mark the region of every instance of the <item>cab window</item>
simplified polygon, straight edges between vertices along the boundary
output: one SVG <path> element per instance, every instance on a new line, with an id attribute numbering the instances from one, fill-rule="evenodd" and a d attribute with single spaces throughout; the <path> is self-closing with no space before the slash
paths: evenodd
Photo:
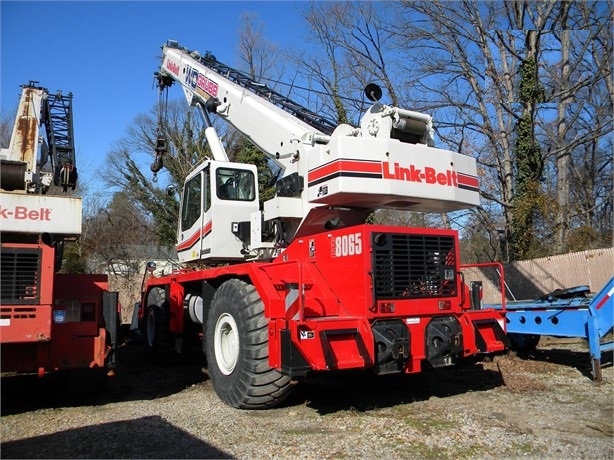
<path id="1" fill-rule="evenodd" d="M 252 171 L 228 168 L 218 168 L 216 172 L 217 195 L 221 200 L 253 201 L 255 198 L 255 179 Z"/>
<path id="2" fill-rule="evenodd" d="M 187 229 L 193 226 L 200 216 L 201 198 L 201 175 L 199 174 L 191 179 L 185 184 L 184 189 L 182 206 L 181 210 L 182 214 L 181 219 L 181 229 Z"/>

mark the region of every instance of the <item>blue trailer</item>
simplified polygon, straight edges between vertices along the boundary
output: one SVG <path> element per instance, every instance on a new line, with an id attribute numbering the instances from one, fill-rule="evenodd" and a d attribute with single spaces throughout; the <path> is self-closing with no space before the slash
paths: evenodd
<path id="1" fill-rule="evenodd" d="M 596 294 L 591 294 L 588 286 L 579 286 L 567 289 L 560 289 L 534 300 L 504 302 L 500 304 L 484 304 L 482 308 L 492 308 L 503 309 L 506 313 L 506 329 L 513 346 L 517 349 L 527 351 L 535 348 L 541 336 L 582 338 L 588 340 L 593 377 L 594 381 L 602 381 L 601 362 L 602 353 L 614 350 L 614 343 L 611 339 L 614 325 L 614 277 Z"/>

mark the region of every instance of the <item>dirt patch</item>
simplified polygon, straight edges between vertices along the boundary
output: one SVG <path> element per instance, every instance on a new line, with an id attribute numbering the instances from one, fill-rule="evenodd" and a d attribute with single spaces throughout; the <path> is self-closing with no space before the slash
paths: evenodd
<path id="1" fill-rule="evenodd" d="M 583 341 L 543 338 L 536 352 L 523 358 L 511 353 L 494 356 L 463 367 L 431 370 L 417 375 L 376 376 L 368 372 L 320 373 L 301 380 L 285 406 L 267 411 L 240 411 L 224 405 L 215 394 L 203 370 L 204 360 L 198 353 L 163 364 L 150 364 L 141 345 L 122 346 L 118 374 L 110 380 L 90 372 L 66 374 L 48 379 L 16 377 L 2 379 L 2 458 L 393 458 L 495 458 L 507 457 L 614 458 L 614 397 L 612 355 L 604 356 L 603 383 L 593 383 L 587 348 Z"/>

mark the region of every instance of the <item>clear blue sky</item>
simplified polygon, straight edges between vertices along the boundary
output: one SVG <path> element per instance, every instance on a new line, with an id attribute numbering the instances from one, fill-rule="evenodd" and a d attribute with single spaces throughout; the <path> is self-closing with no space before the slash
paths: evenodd
<path id="1" fill-rule="evenodd" d="M 100 186 L 95 180 L 114 141 L 122 137 L 136 115 L 149 112 L 157 100 L 157 92 L 153 87 L 153 74 L 159 64 L 160 46 L 170 38 L 191 49 L 213 52 L 220 61 L 232 66 L 236 65 L 236 51 L 241 14 L 245 11 L 255 12 L 264 24 L 266 38 L 282 47 L 303 40 L 305 28 L 298 12 L 307 3 L 284 1 L 133 1 L 75 1 L 59 2 L 10 1 L 0 0 L 0 60 L 1 78 L 0 109 L 3 115 L 13 115 L 18 103 L 22 85 L 33 79 L 53 92 L 59 90 L 73 93 L 74 128 L 78 163 L 81 179 L 90 183 L 93 188 Z M 171 97 L 182 98 L 182 92 L 177 90 Z"/>

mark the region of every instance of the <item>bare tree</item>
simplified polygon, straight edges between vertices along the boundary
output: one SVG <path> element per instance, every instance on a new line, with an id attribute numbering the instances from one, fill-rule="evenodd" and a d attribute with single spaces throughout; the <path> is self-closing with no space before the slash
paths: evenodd
<path id="1" fill-rule="evenodd" d="M 0 118 L 0 148 L 8 148 L 11 140 L 13 125 L 13 119 L 6 115 L 2 115 Z"/>
<path id="2" fill-rule="evenodd" d="M 95 269 L 113 274 L 131 276 L 138 272 L 140 268 L 139 263 L 146 256 L 147 248 L 156 248 L 155 235 L 150 230 L 152 226 L 152 221 L 146 214 L 139 210 L 127 194 L 120 192 L 114 194 L 111 202 L 99 207 L 95 213 L 89 214 L 84 223 L 87 230 L 81 237 L 81 250 L 88 254 L 88 259 L 95 261 L 100 265 Z"/>
<path id="3" fill-rule="evenodd" d="M 398 105 L 400 101 L 394 76 L 400 74 L 399 67 L 390 56 L 394 50 L 393 35 L 387 27 L 387 19 L 381 6 L 370 2 L 327 2 L 323 3 L 312 3 L 302 14 L 310 29 L 308 40 L 319 47 L 313 52 L 294 53 L 299 56 L 296 61 L 300 74 L 311 83 L 313 89 L 319 90 L 325 97 L 320 100 L 323 110 L 340 123 L 355 123 L 364 106 L 363 90 L 368 83 L 377 82 L 383 86 L 392 105 Z"/>
<path id="4" fill-rule="evenodd" d="M 259 81 L 264 78 L 270 78 L 275 74 L 282 74 L 283 70 L 281 66 L 283 62 L 277 45 L 266 38 L 263 22 L 259 18 L 256 13 L 247 11 L 241 15 L 241 27 L 239 30 L 239 41 L 237 47 L 237 56 L 239 64 L 239 68 L 245 71 L 254 79 Z"/>
<path id="5" fill-rule="evenodd" d="M 559 28 L 553 30 L 552 36 L 559 53 L 560 65 L 545 68 L 552 83 L 551 100 L 557 104 L 556 125 L 546 132 L 549 138 L 543 142 L 550 148 L 548 157 L 556 171 L 554 184 L 556 201 L 552 214 L 552 228 L 557 252 L 561 253 L 571 249 L 569 236 L 582 228 L 590 228 L 596 231 L 584 243 L 589 244 L 588 240 L 604 242 L 602 237 L 596 238 L 596 234 L 611 233 L 612 225 L 603 226 L 597 215 L 608 216 L 611 224 L 612 163 L 610 134 L 612 129 L 612 66 L 613 62 L 612 43 L 612 8 L 608 2 L 565 2 L 561 3 L 559 11 Z"/>
<path id="6" fill-rule="evenodd" d="M 604 1 L 533 2 L 521 0 L 484 2 L 469 0 L 456 2 L 411 0 L 398 2 L 343 2 L 311 4 L 303 13 L 318 51 L 302 55 L 298 64 L 303 76 L 318 85 L 327 96 L 324 106 L 333 113 L 357 113 L 359 105 L 351 103 L 352 91 L 374 76 L 383 84 L 393 103 L 433 113 L 440 145 L 475 157 L 478 163 L 484 205 L 468 220 L 481 223 L 475 228 L 484 231 L 485 253 L 506 259 L 522 258 L 566 251 L 567 230 L 575 231 L 583 226 L 582 215 L 593 227 L 611 215 L 611 156 L 607 154 L 612 126 L 612 6 Z M 451 220 L 462 227 L 467 217 L 451 216 Z"/>
<path id="7" fill-rule="evenodd" d="M 577 49 L 561 60 L 563 46 L 554 39 L 563 37 L 568 23 L 581 24 L 588 51 L 602 42 L 609 44 L 612 40 L 603 40 L 603 27 L 611 26 L 611 7 L 602 2 L 552 2 L 511 1 L 507 2 L 419 2 L 409 1 L 394 4 L 399 43 L 414 64 L 405 71 L 414 95 L 422 95 L 422 104 L 435 110 L 440 138 L 453 149 L 474 155 L 481 167 L 482 195 L 487 202 L 496 203 L 488 229 L 500 225 L 510 257 L 535 255 L 552 250 L 544 247 L 555 226 L 547 204 L 553 200 L 560 212 L 557 218 L 560 226 L 569 225 L 570 192 L 565 182 L 568 158 L 583 141 L 604 139 L 604 127 L 611 126 L 611 114 L 599 122 L 591 133 L 576 131 L 580 138 L 570 139 L 570 126 L 588 120 L 578 103 L 585 104 L 587 95 L 608 80 L 605 76 L 591 79 L 581 78 L 573 85 L 565 85 L 564 80 L 570 80 L 574 66 L 587 66 L 590 53 Z M 528 128 L 533 160 L 526 162 L 519 155 L 519 121 L 524 120 Z M 560 115 L 556 124 L 539 114 L 546 114 L 552 104 L 564 106 L 566 125 Z M 612 56 L 601 45 L 600 60 L 589 66 L 598 75 Z M 521 77 L 522 64 L 527 68 L 534 61 L 534 81 L 530 88 Z M 522 99 L 522 90 L 546 91 L 537 97 Z M 532 247 L 521 249 L 515 245 L 525 241 L 528 236 L 536 236 Z M 561 173 L 561 191 L 554 185 L 552 198 L 547 197 L 550 184 L 557 184 Z M 524 221 L 526 231 L 514 230 L 514 225 Z M 552 158 L 559 158 L 558 163 L 549 163 Z M 539 175 L 543 164 L 545 177 Z M 556 145 L 565 146 L 563 153 Z"/>

